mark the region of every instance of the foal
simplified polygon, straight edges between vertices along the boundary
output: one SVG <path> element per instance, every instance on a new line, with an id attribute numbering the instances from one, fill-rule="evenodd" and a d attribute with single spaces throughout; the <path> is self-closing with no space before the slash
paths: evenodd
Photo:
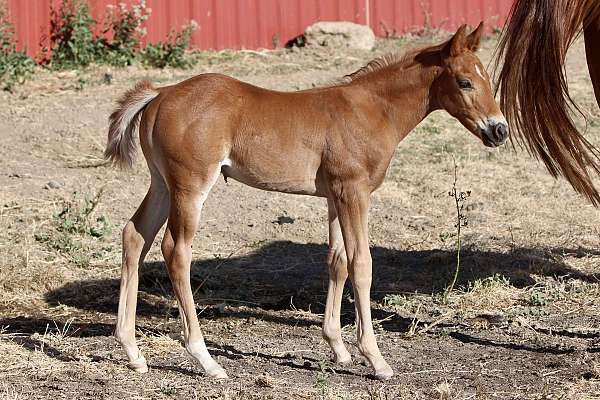
<path id="1" fill-rule="evenodd" d="M 135 323 L 138 271 L 159 229 L 168 221 L 162 244 L 162 250 L 178 302 L 183 323 L 185 346 L 190 355 L 200 363 L 208 376 L 226 378 L 226 373 L 208 352 L 199 325 L 190 283 L 191 244 L 205 199 L 220 174 L 259 189 L 316 196 L 327 198 L 329 219 L 329 285 L 322 334 L 332 349 L 335 361 L 345 363 L 351 358 L 342 340 L 340 320 L 341 299 L 345 281 L 349 275 L 354 289 L 358 349 L 369 361 L 379 379 L 388 379 L 394 373 L 379 351 L 371 323 L 370 294 L 372 267 L 368 237 L 369 194 L 381 185 L 397 144 L 433 110 L 444 109 L 455 117 L 487 146 L 499 146 L 507 138 L 507 125 L 493 97 L 488 75 L 475 53 L 479 46 L 482 24 L 468 36 L 463 25 L 447 43 L 412 51 L 401 57 L 386 57 L 374 60 L 335 86 L 288 93 L 266 90 L 219 74 L 203 74 L 172 86 L 155 88 L 148 82 L 141 82 L 125 94 L 111 117 L 105 156 L 116 164 L 131 166 L 136 150 L 134 135 L 138 122 L 141 147 L 151 173 L 151 183 L 147 195 L 123 231 L 123 261 L 116 337 L 125 349 L 132 369 L 147 372 L 147 364 L 135 341 Z"/>

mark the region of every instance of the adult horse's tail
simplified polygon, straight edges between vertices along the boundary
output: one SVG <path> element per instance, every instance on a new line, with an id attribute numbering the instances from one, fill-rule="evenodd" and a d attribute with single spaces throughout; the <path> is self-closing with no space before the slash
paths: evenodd
<path id="1" fill-rule="evenodd" d="M 148 103 L 158 95 L 159 91 L 153 87 L 149 81 L 139 81 L 134 88 L 127 91 L 119 101 L 117 107 L 109 118 L 109 128 L 107 145 L 104 154 L 105 158 L 113 163 L 122 167 L 131 167 L 134 161 L 137 149 L 135 141 L 135 134 L 140 118 L 142 112 Z"/>
<path id="2" fill-rule="evenodd" d="M 590 170 L 600 174 L 600 151 L 578 131 L 570 114 L 573 110 L 579 110 L 569 94 L 565 75 L 564 62 L 567 49 L 586 25 L 600 16 L 600 0 L 515 0 L 507 23 L 500 41 L 495 63 L 505 60 L 499 72 L 500 105 L 510 125 L 513 136 L 519 144 L 524 144 L 536 158 L 541 159 L 554 177 L 564 176 L 578 193 L 582 193 L 596 206 L 600 206 L 600 196 L 591 179 Z"/>

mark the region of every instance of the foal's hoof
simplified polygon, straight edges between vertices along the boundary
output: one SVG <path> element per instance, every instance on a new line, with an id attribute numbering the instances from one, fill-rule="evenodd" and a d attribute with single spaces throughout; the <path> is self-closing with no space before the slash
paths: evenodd
<path id="1" fill-rule="evenodd" d="M 130 362 L 128 365 L 129 368 L 139 373 L 146 373 L 148 372 L 148 368 L 146 360 L 143 356 L 140 356 L 139 358 L 135 360 Z"/>
<path id="2" fill-rule="evenodd" d="M 220 367 L 216 368 L 213 368 L 215 369 L 205 371 L 208 377 L 221 380 L 228 379 L 228 376 L 224 369 Z"/>
<path id="3" fill-rule="evenodd" d="M 393 375 L 393 370 L 388 365 L 380 370 L 375 372 L 375 378 L 378 380 L 384 381 L 390 379 Z"/>
<path id="4" fill-rule="evenodd" d="M 348 352 L 348 354 L 343 356 L 337 357 L 339 356 L 334 356 L 334 363 L 339 365 L 344 366 L 348 365 L 352 363 L 352 359 L 350 354 Z"/>

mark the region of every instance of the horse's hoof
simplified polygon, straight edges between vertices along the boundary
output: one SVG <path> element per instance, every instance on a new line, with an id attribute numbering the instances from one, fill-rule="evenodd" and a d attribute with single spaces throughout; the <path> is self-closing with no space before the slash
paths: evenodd
<path id="1" fill-rule="evenodd" d="M 135 360 L 130 362 L 128 365 L 129 368 L 139 373 L 146 373 L 148 372 L 148 368 L 146 360 L 143 356 L 140 356 L 139 358 Z"/>
<path id="2" fill-rule="evenodd" d="M 216 379 L 223 380 L 228 379 L 228 375 L 227 374 L 223 368 L 219 367 L 209 371 L 206 371 L 207 376 L 211 378 Z"/>
<path id="3" fill-rule="evenodd" d="M 350 354 L 346 355 L 348 356 L 340 357 L 334 357 L 334 363 L 342 366 L 346 366 L 352 363 L 352 359 Z"/>
<path id="4" fill-rule="evenodd" d="M 384 381 L 390 379 L 393 375 L 393 370 L 388 366 L 385 367 L 380 370 L 375 372 L 375 378 L 378 380 Z"/>

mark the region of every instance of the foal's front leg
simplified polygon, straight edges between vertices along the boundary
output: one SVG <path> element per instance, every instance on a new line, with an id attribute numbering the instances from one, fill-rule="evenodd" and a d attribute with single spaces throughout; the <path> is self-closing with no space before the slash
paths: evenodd
<path id="1" fill-rule="evenodd" d="M 369 191 L 353 183 L 348 184 L 343 183 L 334 192 L 334 201 L 342 231 L 348 260 L 349 274 L 354 288 L 358 348 L 362 355 L 365 356 L 375 370 L 375 376 L 379 379 L 388 379 L 393 375 L 393 371 L 382 356 L 376 342 L 371 319 L 370 300 L 370 290 L 372 279 L 372 261 L 369 248 L 368 233 L 368 223 Z"/>
<path id="2" fill-rule="evenodd" d="M 342 234 L 335 206 L 332 201 L 328 198 L 329 238 L 329 251 L 327 260 L 329 269 L 329 285 L 323 324 L 323 336 L 330 346 L 334 354 L 334 361 L 343 364 L 351 361 L 351 356 L 344 345 L 341 334 L 341 324 L 340 320 L 341 304 L 344 287 L 348 275 L 347 264 L 347 259 Z"/>

